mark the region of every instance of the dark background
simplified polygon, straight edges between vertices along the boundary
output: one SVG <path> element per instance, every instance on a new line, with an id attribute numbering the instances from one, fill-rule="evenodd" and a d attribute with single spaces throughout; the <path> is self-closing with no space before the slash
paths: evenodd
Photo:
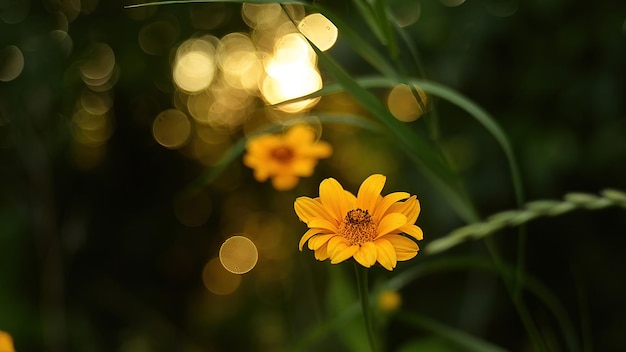
<path id="1" fill-rule="evenodd" d="M 232 351 L 273 350 L 291 345 L 321 317 L 333 316 L 322 307 L 331 264 L 314 262 L 311 252 L 297 253 L 296 244 L 304 229 L 293 213 L 292 202 L 299 195 L 316 196 L 320 179 L 333 176 L 354 193 L 360 181 L 343 181 L 339 175 L 388 172 L 387 193 L 400 188 L 419 195 L 423 210 L 418 223 L 426 232 L 422 246 L 463 224 L 390 140 L 364 131 L 355 138 L 340 128 L 330 129 L 326 137 L 335 145 L 336 155 L 293 191 L 278 193 L 268 184 L 258 184 L 238 159 L 204 191 L 210 201 L 206 222 L 196 228 L 183 225 L 175 216 L 174 204 L 181 191 L 204 171 L 204 166 L 158 144 L 151 135 L 151 122 L 160 111 L 171 107 L 174 89 L 170 77 L 170 49 L 199 30 L 219 37 L 234 31 L 248 31 L 240 16 L 238 3 L 211 8 L 225 14 L 220 25 L 210 30 L 196 27 L 191 19 L 203 9 L 200 4 L 166 5 L 145 12 L 123 9 L 123 1 L 83 1 L 82 9 L 66 26 L 73 45 L 67 50 L 47 38 L 50 31 L 62 27 L 56 12 L 72 13 L 71 2 L 31 1 L 24 11 L 12 1 L 0 2 L 0 45 L 16 45 L 24 55 L 25 69 L 16 80 L 0 83 L 0 329 L 12 334 L 17 351 Z M 406 29 L 418 47 L 427 78 L 458 90 L 491 113 L 509 137 L 520 164 L 527 200 L 560 199 L 570 191 L 598 192 L 607 188 L 626 190 L 626 117 L 625 110 L 626 5 L 619 1 L 469 1 L 457 7 L 447 7 L 435 0 L 422 1 L 419 21 Z M 554 292 L 575 324 L 575 332 L 585 350 L 616 351 L 622 347 L 626 312 L 623 250 L 626 244 L 626 217 L 623 209 L 612 208 L 595 211 L 577 211 L 553 218 L 538 219 L 527 226 L 527 271 Z M 403 288 L 404 309 L 418 312 L 514 351 L 533 350 L 502 283 L 493 275 L 471 270 L 438 273 L 416 281 Z M 436 101 L 444 147 L 451 154 L 480 213 L 486 215 L 516 207 L 505 157 L 491 136 L 467 114 L 444 101 Z M 290 254 L 246 276 L 236 294 L 221 297 L 206 290 L 201 280 L 203 268 L 246 214 L 262 210 L 282 220 Z M 98 148 L 77 146 L 72 137 L 71 115 L 83 85 L 77 67 L 93 42 L 106 42 L 115 53 L 119 75 L 112 88 L 114 130 L 110 138 Z M 159 18 L 175 19 L 178 33 L 163 33 L 164 51 L 157 56 L 142 52 L 136 39 L 143 25 Z M 567 350 L 553 318 L 533 296 L 527 296 L 529 308 L 554 350 Z M 429 339 L 430 335 L 393 319 L 385 331 L 392 351 L 417 338 Z M 356 75 L 376 73 L 340 39 L 329 53 Z M 330 7 L 374 43 L 350 2 L 340 5 L 320 0 L 319 5 Z M 494 237 L 506 261 L 514 262 L 517 231 L 508 228 Z M 358 144 L 352 163 L 364 162 L 361 170 L 344 169 L 336 151 L 349 140 Z M 451 251 L 449 255 L 486 254 L 483 243 L 474 241 Z M 398 272 L 435 259 L 420 254 L 416 259 L 399 265 Z M 369 158 L 376 153 L 391 159 L 382 171 Z M 331 335 L 318 344 L 342 351 Z M 395 275 L 376 268 L 371 275 L 382 280 Z M 80 164 L 80 155 L 96 155 L 94 164 Z M 351 265 L 341 265 L 337 268 L 351 274 Z M 506 17 L 498 9 L 514 9 Z M 390 1 L 391 6 L 401 6 L 403 1 Z M 441 351 L 448 345 L 434 343 Z"/>

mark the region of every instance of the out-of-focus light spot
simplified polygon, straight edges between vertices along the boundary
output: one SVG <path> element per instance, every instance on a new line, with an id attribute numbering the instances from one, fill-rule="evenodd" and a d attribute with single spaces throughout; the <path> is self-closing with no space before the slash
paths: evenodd
<path id="1" fill-rule="evenodd" d="M 466 0 L 440 0 L 443 5 L 449 7 L 454 7 L 462 5 L 465 1 Z"/>
<path id="2" fill-rule="evenodd" d="M 256 246 L 251 240 L 243 236 L 237 235 L 229 238 L 220 246 L 219 257 L 220 261 L 224 268 L 230 272 L 236 274 L 243 274 L 248 272 L 254 268 L 258 259 L 258 252 Z"/>
<path id="3" fill-rule="evenodd" d="M 20 49 L 13 45 L 9 45 L 3 49 L 0 53 L 0 81 L 6 82 L 11 81 L 15 79 L 21 74 L 24 67 L 24 57 Z"/>
<path id="4" fill-rule="evenodd" d="M 261 4 L 243 3 L 242 8 L 242 17 L 245 23 L 251 28 L 265 28 L 273 26 L 280 18 L 282 11 L 280 4 L 276 3 L 268 4 Z"/>
<path id="5" fill-rule="evenodd" d="M 56 30 L 60 30 L 66 33 L 69 29 L 69 22 L 67 18 L 63 12 L 57 11 L 59 12 L 57 12 L 53 14 L 54 22 L 54 27 Z"/>
<path id="6" fill-rule="evenodd" d="M 217 258 L 213 258 L 204 267 L 202 276 L 205 287 L 212 292 L 219 295 L 228 295 L 236 291 L 240 285 L 242 280 L 242 276 L 229 272 L 222 266 Z"/>
<path id="7" fill-rule="evenodd" d="M 73 42 L 71 38 L 66 31 L 60 30 L 52 30 L 49 34 L 51 40 L 58 45 L 58 46 L 62 51 L 65 56 L 69 56 L 71 54 L 73 47 Z"/>
<path id="8" fill-rule="evenodd" d="M 80 66 L 80 70 L 83 81 L 90 86 L 98 86 L 106 84 L 113 75 L 115 66 L 115 56 L 111 47 L 104 43 L 94 44 L 90 49 L 88 57 Z"/>
<path id="9" fill-rule="evenodd" d="M 421 2 L 417 1 L 410 1 L 408 2 L 403 2 L 399 3 L 391 9 L 392 12 L 398 26 L 402 28 L 407 27 L 414 24 L 419 20 L 421 13 Z"/>
<path id="10" fill-rule="evenodd" d="M 231 7 L 226 6 L 224 3 L 207 3 L 205 4 L 192 4 L 189 11 L 190 15 L 191 24 L 196 28 L 204 30 L 212 30 L 226 23 L 231 18 Z"/>
<path id="11" fill-rule="evenodd" d="M 315 13 L 307 16 L 298 23 L 298 28 L 302 34 L 303 34 L 322 51 L 325 51 L 331 48 L 336 42 L 338 35 L 337 27 L 328 19 L 320 13 Z"/>
<path id="12" fill-rule="evenodd" d="M 148 24 L 142 27 L 138 34 L 138 43 L 141 49 L 146 53 L 152 55 L 161 55 L 167 53 L 178 38 L 179 34 L 179 28 L 177 20 L 173 17 L 171 18 L 159 20 Z"/>
<path id="13" fill-rule="evenodd" d="M 179 110 L 173 109 L 169 109 L 160 113 L 155 119 L 153 123 L 153 136 L 158 143 L 167 148 L 174 149 L 180 148 L 188 141 L 191 134 L 191 123 L 188 117 L 184 113 Z"/>
<path id="14" fill-rule="evenodd" d="M 113 132 L 113 125 L 109 116 L 105 113 L 94 114 L 84 109 L 78 109 L 74 114 L 72 118 L 72 131 L 75 142 L 85 146 L 99 146 L 105 143 L 109 139 Z"/>
<path id="15" fill-rule="evenodd" d="M 216 68 L 214 44 L 208 40 L 202 39 L 190 39 L 184 43 L 178 48 L 175 62 L 173 64 L 173 79 L 177 86 L 182 90 L 189 93 L 196 93 L 208 88 L 214 79 Z"/>
<path id="16" fill-rule="evenodd" d="M 262 84 L 261 90 L 264 97 L 270 105 L 277 104 L 287 100 L 301 97 L 314 92 L 322 88 L 322 80 L 318 71 L 311 67 L 295 67 L 284 66 L 272 68 L 275 74 L 266 76 Z M 294 113 L 300 112 L 313 106 L 319 101 L 319 98 L 313 98 L 291 103 L 278 105 L 277 108 L 285 112 Z M 280 74 L 277 74 L 280 69 Z"/>
<path id="17" fill-rule="evenodd" d="M 272 75 L 272 69 L 276 67 L 277 64 L 286 65 L 314 65 L 317 61 L 317 56 L 310 46 L 305 38 L 300 33 L 288 33 L 277 40 L 272 59 L 273 63 L 270 63 L 266 69 L 268 74 Z"/>
<path id="18" fill-rule="evenodd" d="M 378 305 L 379 309 L 385 312 L 389 312 L 397 310 L 401 306 L 402 302 L 402 297 L 397 291 L 393 290 L 386 290 L 381 292 L 378 298 Z"/>
<path id="19" fill-rule="evenodd" d="M 255 92 L 257 88 L 263 72 L 262 65 L 257 53 L 255 46 L 251 39 L 248 35 L 241 33 L 232 33 L 223 37 L 218 44 L 216 55 L 218 64 L 221 69 L 225 80 L 233 87 L 239 89 L 243 89 L 251 93 Z"/>
<path id="20" fill-rule="evenodd" d="M 81 0 L 43 0 L 43 4 L 48 11 L 52 13 L 59 11 L 63 12 L 68 18 L 69 22 L 73 22 L 77 18 L 81 11 Z"/>
<path id="21" fill-rule="evenodd" d="M 105 114 L 110 110 L 113 105 L 113 98 L 110 91 L 100 92 L 95 92 L 88 89 L 83 89 L 80 99 L 81 104 L 84 110 L 85 110 L 91 114 Z"/>
<path id="22" fill-rule="evenodd" d="M 175 201 L 174 208 L 177 219 L 183 224 L 190 227 L 198 227 L 205 223 L 208 219 L 212 210 L 212 205 L 209 196 L 204 192 L 199 192 L 190 196 L 182 196 Z"/>
<path id="23" fill-rule="evenodd" d="M 519 5 L 519 0 L 493 0 L 485 2 L 485 6 L 488 12 L 495 16 L 500 17 L 506 17 L 511 16 L 517 12 Z"/>
<path id="24" fill-rule="evenodd" d="M 0 352 L 15 352 L 13 341 L 11 335 L 5 332 L 0 330 Z"/>
<path id="25" fill-rule="evenodd" d="M 394 87 L 389 94 L 387 102 L 390 112 L 399 120 L 405 122 L 410 122 L 416 120 L 425 113 L 427 106 L 427 97 L 423 90 L 418 87 L 414 87 L 415 90 L 411 89 L 408 85 L 401 84 Z M 417 92 L 418 97 L 415 96 Z"/>
<path id="26" fill-rule="evenodd" d="M 0 8 L 0 20 L 7 24 L 16 24 L 22 22 L 28 15 L 30 8 L 30 0 L 21 0 L 17 1 L 5 1 Z"/>
<path id="27" fill-rule="evenodd" d="M 322 88 L 322 79 L 314 64 L 316 57 L 313 51 L 301 34 L 297 33 L 290 33 L 277 41 L 274 55 L 265 63 L 265 70 L 267 74 L 260 87 L 262 95 L 269 104 L 276 104 L 291 99 L 297 98 L 314 92 Z M 318 102 L 320 98 L 315 98 L 292 103 L 279 105 L 278 109 L 291 113 L 296 113 L 311 107 Z"/>

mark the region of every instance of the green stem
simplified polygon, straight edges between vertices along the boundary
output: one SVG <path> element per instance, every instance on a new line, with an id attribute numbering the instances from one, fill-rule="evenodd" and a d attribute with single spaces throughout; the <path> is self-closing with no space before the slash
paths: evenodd
<path id="1" fill-rule="evenodd" d="M 361 307 L 365 324 L 366 331 L 372 352 L 377 352 L 378 350 L 376 347 L 376 341 L 373 329 L 371 313 L 371 309 L 369 301 L 368 276 L 368 272 L 367 268 L 363 267 L 357 263 L 355 264 L 357 283 L 361 304 Z"/>

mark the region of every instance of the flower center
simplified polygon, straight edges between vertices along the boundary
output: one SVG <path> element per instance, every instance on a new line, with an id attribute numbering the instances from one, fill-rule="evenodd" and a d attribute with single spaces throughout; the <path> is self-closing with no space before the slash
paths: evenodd
<path id="1" fill-rule="evenodd" d="M 291 161 L 294 156 L 294 153 L 292 149 L 285 147 L 276 147 L 278 148 L 274 148 L 271 152 L 271 156 L 276 160 L 281 163 L 287 163 Z"/>
<path id="2" fill-rule="evenodd" d="M 357 244 L 361 244 L 373 240 L 376 234 L 376 225 L 368 211 L 357 208 L 348 212 L 343 221 L 339 226 L 338 232 L 349 241 L 352 245 Z"/>

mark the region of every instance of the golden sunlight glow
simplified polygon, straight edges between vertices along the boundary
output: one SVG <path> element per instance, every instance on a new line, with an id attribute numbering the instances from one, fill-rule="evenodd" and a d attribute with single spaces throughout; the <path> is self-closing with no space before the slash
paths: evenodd
<path id="1" fill-rule="evenodd" d="M 331 48 L 336 42 L 338 35 L 338 29 L 332 22 L 320 13 L 315 13 L 307 16 L 298 24 L 298 28 L 303 35 L 304 35 L 322 51 L 325 51 Z"/>
<path id="2" fill-rule="evenodd" d="M 390 91 L 387 102 L 390 112 L 399 120 L 405 122 L 415 121 L 426 112 L 427 102 L 427 97 L 424 91 L 418 87 L 414 87 L 415 91 L 411 89 L 408 85 L 401 84 L 396 86 Z M 415 95 L 416 91 L 419 98 L 419 102 Z"/>
<path id="3" fill-rule="evenodd" d="M 266 4 L 261 4 L 243 3 L 242 8 L 242 17 L 247 25 L 251 28 L 263 28 L 272 27 L 280 18 L 282 14 L 282 10 L 280 4 L 276 3 Z"/>
<path id="4" fill-rule="evenodd" d="M 243 274 L 248 272 L 254 268 L 258 259 L 258 252 L 256 246 L 251 240 L 243 236 L 237 235 L 229 238 L 220 246 L 219 257 L 220 261 L 224 268 L 230 272 L 236 274 Z"/>
<path id="5" fill-rule="evenodd" d="M 24 57 L 20 49 L 13 45 L 9 45 L 3 49 L 0 53 L 0 81 L 6 82 L 11 81 L 18 77 L 21 74 L 24 67 Z"/>
<path id="6" fill-rule="evenodd" d="M 83 108 L 88 112 L 92 114 L 105 114 L 112 108 L 113 104 L 113 99 L 111 91 L 95 92 L 88 89 L 83 89 L 80 98 L 80 103 Z"/>
<path id="7" fill-rule="evenodd" d="M 155 119 L 153 123 L 153 136 L 158 143 L 167 148 L 173 149 L 177 149 L 183 146 L 188 140 L 191 134 L 191 123 L 188 117 L 182 112 L 176 109 L 169 109 L 160 113 Z"/>
<path id="8" fill-rule="evenodd" d="M 192 93 L 197 93 L 207 88 L 212 82 L 215 75 L 216 66 L 215 59 L 215 49 L 214 45 L 211 41 L 203 39 L 190 39 L 184 43 L 178 48 L 175 62 L 173 64 L 173 79 L 177 86 L 185 92 Z"/>
<path id="9" fill-rule="evenodd" d="M 219 295 L 228 295 L 236 291 L 239 286 L 240 286 L 242 279 L 241 275 L 234 274 L 225 270 L 217 258 L 213 258 L 204 267 L 202 276 L 204 285 L 209 291 Z"/>
<path id="10" fill-rule="evenodd" d="M 314 92 L 322 88 L 322 79 L 315 65 L 315 54 L 301 34 L 291 33 L 281 38 L 276 44 L 274 55 L 266 62 L 265 69 L 267 74 L 262 83 L 260 89 L 263 96 L 269 104 L 276 104 L 291 99 L 297 98 Z M 311 107 L 318 102 L 320 98 L 315 98 L 277 106 L 281 110 L 291 113 L 296 113 Z"/>
<path id="11" fill-rule="evenodd" d="M 223 37 L 219 42 L 216 53 L 218 65 L 222 71 L 223 77 L 232 87 L 245 90 L 252 93 L 256 92 L 263 71 L 261 62 L 258 55 L 254 44 L 248 35 L 241 33 L 232 33 Z"/>

